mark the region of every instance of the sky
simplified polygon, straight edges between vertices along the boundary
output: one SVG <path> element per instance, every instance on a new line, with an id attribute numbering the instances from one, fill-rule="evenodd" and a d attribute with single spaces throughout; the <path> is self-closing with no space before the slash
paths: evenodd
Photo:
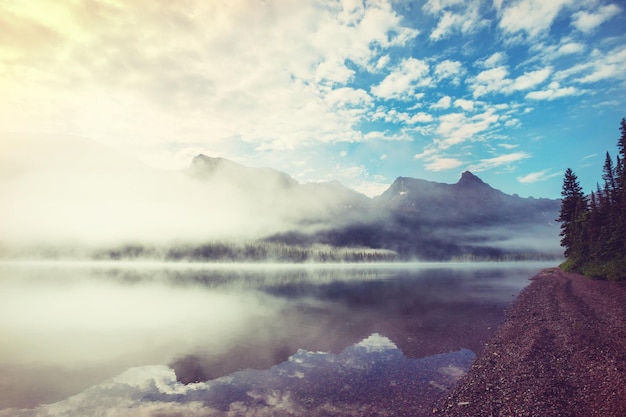
<path id="1" fill-rule="evenodd" d="M 426 1 L 390 0 L 180 0 L 6 0 L 0 6 L 0 135 L 35 134 L 44 138 L 62 134 L 97 142 L 151 167 L 169 170 L 185 169 L 197 153 L 222 157 L 250 166 L 268 166 L 287 172 L 301 183 L 334 180 L 372 196 L 382 193 L 399 175 L 449 183 L 456 183 L 462 171 L 469 170 L 497 189 L 523 196 L 559 198 L 564 170 L 572 167 L 587 192 L 595 188 L 607 150 L 615 157 L 620 121 L 626 114 L 626 4 L 621 0 L 430 0 Z"/>

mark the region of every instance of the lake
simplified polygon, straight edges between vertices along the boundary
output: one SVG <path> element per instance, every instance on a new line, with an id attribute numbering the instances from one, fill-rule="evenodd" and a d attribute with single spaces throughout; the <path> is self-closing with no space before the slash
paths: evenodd
<path id="1" fill-rule="evenodd" d="M 338 415 L 429 415 L 432 411 L 431 404 L 466 373 L 473 359 L 504 318 L 504 312 L 532 276 L 555 263 L 366 264 L 348 265 L 224 265 L 157 263 L 7 262 L 0 264 L 0 405 L 0 416 L 104 415 L 102 409 L 115 416 Z"/>

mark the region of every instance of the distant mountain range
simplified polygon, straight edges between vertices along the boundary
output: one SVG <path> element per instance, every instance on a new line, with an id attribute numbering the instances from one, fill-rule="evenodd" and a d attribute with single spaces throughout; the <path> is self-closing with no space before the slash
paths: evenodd
<path id="1" fill-rule="evenodd" d="M 251 196 L 270 197 L 278 207 L 294 207 L 294 214 L 298 213 L 297 222 L 292 229 L 264 236 L 263 241 L 291 245 L 304 245 L 323 244 L 338 247 L 358 247 L 395 251 L 401 259 L 428 259 L 433 260 L 466 259 L 523 259 L 561 256 L 558 241 L 558 228 L 555 222 L 560 206 L 560 200 L 527 198 L 507 194 L 491 187 L 469 171 L 464 172 L 456 184 L 447 184 L 399 176 L 388 189 L 379 196 L 370 198 L 336 182 L 300 184 L 287 174 L 273 169 L 246 167 L 225 159 L 198 155 L 192 161 L 188 174 L 201 182 L 226 181 Z"/>
<path id="2" fill-rule="evenodd" d="M 445 184 L 400 176 L 379 196 L 371 198 L 334 181 L 301 184 L 286 173 L 274 169 L 248 167 L 226 159 L 197 155 L 186 169 L 175 171 L 153 169 L 101 145 L 75 137 L 34 137 L 17 135 L 4 139 L 8 144 L 0 155 L 0 195 L 4 196 L 0 210 L 0 257 L 87 258 L 94 257 L 107 259 L 140 258 L 210 261 L 314 261 L 496 259 L 522 259 L 561 255 L 556 220 L 560 206 L 559 200 L 523 198 L 496 190 L 471 173 L 465 172 L 456 184 Z"/>

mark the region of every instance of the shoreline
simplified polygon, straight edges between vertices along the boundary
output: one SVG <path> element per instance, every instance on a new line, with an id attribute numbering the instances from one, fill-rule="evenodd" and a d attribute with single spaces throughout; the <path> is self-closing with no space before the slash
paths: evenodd
<path id="1" fill-rule="evenodd" d="M 595 281 L 583 276 L 565 272 L 557 268 L 549 268 L 542 271 L 531 279 L 531 284 L 524 289 L 506 314 L 507 318 L 491 339 L 484 346 L 469 371 L 450 392 L 434 405 L 433 416 L 588 416 L 617 417 L 626 415 L 626 285 L 604 281 Z"/>

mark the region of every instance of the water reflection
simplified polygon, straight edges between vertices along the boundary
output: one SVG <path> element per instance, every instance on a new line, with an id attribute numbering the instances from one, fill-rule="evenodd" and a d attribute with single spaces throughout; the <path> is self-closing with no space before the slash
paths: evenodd
<path id="1" fill-rule="evenodd" d="M 477 351 L 503 317 L 503 311 L 532 275 L 545 265 L 531 264 L 450 267 L 442 266 L 400 268 L 395 266 L 345 268 L 321 267 L 184 267 L 171 265 L 78 266 L 60 265 L 5 265 L 0 266 L 0 331 L 4 338 L 0 351 L 0 407 L 31 407 L 37 404 L 58 401 L 136 366 L 170 364 L 181 382 L 213 380 L 244 369 L 270 370 L 272 366 L 287 363 L 302 349 L 307 352 L 326 352 L 334 358 L 375 334 L 384 335 L 406 361 L 444 353 Z M 379 381 L 374 377 L 368 389 L 376 391 Z"/>
<path id="2" fill-rule="evenodd" d="M 431 403 L 445 390 L 451 387 L 469 367 L 474 354 L 466 349 L 418 359 L 407 358 L 387 337 L 375 334 L 337 354 L 300 350 L 285 361 L 267 370 L 244 370 L 203 383 L 184 385 L 177 381 L 171 369 L 161 366 L 148 366 L 130 369 L 121 375 L 93 387 L 65 401 L 33 410 L 8 410 L 0 413 L 4 417 L 45 417 L 66 415 L 80 410 L 81 415 L 173 415 L 198 416 L 324 416 L 333 415 L 352 416 L 375 415 L 427 415 L 432 413 Z"/>

